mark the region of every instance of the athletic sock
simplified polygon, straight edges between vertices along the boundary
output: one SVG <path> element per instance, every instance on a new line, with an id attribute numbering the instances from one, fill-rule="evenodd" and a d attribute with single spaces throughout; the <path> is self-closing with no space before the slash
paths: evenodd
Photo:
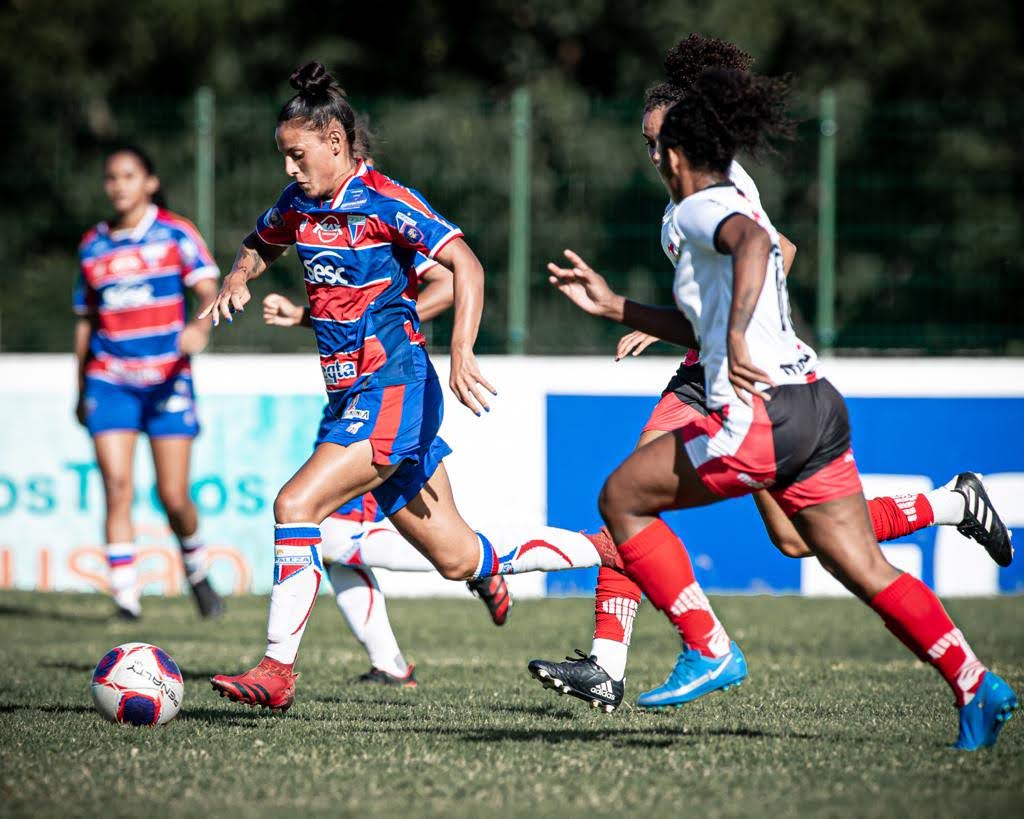
<path id="1" fill-rule="evenodd" d="M 597 664 L 615 680 L 621 680 L 624 676 L 631 636 L 635 618 L 641 598 L 641 590 L 628 576 L 610 567 L 602 566 L 599 570 L 595 598 L 595 629 L 591 655 L 595 656 Z"/>
<path id="2" fill-rule="evenodd" d="M 893 496 L 883 496 L 870 499 L 867 503 L 876 539 L 880 542 L 896 539 L 932 525 L 935 521 L 933 510 L 927 496 L 923 494 L 904 494 Z"/>
<path id="3" fill-rule="evenodd" d="M 367 652 L 371 666 L 400 677 L 406 675 L 408 667 L 399 647 L 388 617 L 385 599 L 372 569 L 352 567 L 333 562 L 328 568 L 327 573 L 333 588 L 337 605 L 353 634 Z"/>
<path id="4" fill-rule="evenodd" d="M 118 606 L 137 615 L 141 611 L 136 562 L 136 549 L 134 544 L 129 542 L 107 544 L 106 553 L 109 570 L 109 579 L 111 595 Z"/>
<path id="5" fill-rule="evenodd" d="M 435 572 L 433 565 L 397 531 L 379 524 L 366 525 L 364 532 L 358 542 L 360 546 L 353 558 L 345 562 L 354 565 L 384 568 L 395 571 Z"/>
<path id="6" fill-rule="evenodd" d="M 544 526 L 538 526 L 509 532 L 492 530 L 487 533 L 477 532 L 480 551 L 477 567 L 472 579 L 499 574 L 510 574 L 534 571 L 555 571 L 598 566 L 602 564 L 602 556 L 589 537 L 579 532 Z"/>
<path id="7" fill-rule="evenodd" d="M 320 587 L 322 568 L 318 548 L 321 541 L 319 526 L 310 523 L 275 524 L 275 566 L 268 621 L 266 656 L 289 666 L 294 663 L 301 639 Z"/>
<path id="8" fill-rule="evenodd" d="M 206 545 L 198 530 L 191 535 L 178 538 L 186 576 L 189 583 L 193 586 L 206 578 L 208 570 Z"/>
<path id="9" fill-rule="evenodd" d="M 933 510 L 936 525 L 958 525 L 963 521 L 966 510 L 966 497 L 954 489 L 957 479 L 957 475 L 945 485 L 932 490 L 925 495 Z"/>
<path id="10" fill-rule="evenodd" d="M 622 544 L 619 549 L 627 575 L 638 584 L 656 608 L 663 612 L 676 627 L 685 645 L 709 657 L 723 657 L 731 650 L 730 638 L 714 613 L 706 596 L 695 578 L 690 559 L 681 541 L 661 519 L 657 520 Z"/>
<path id="11" fill-rule="evenodd" d="M 978 688 L 986 669 L 974 654 L 963 635 L 951 620 L 938 599 L 926 585 L 912 575 L 904 573 L 871 600 L 871 606 L 882 618 L 887 627 L 921 659 L 934 667 L 951 687 L 959 707 L 970 702 Z"/>

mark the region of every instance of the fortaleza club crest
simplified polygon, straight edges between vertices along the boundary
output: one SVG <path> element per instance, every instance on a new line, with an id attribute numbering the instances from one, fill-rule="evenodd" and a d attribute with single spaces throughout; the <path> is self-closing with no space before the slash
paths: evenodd
<path id="1" fill-rule="evenodd" d="M 366 219 L 365 215 L 355 214 L 350 214 L 346 217 L 351 244 L 356 245 L 365 234 Z"/>
<path id="2" fill-rule="evenodd" d="M 396 216 L 399 234 L 411 244 L 421 244 L 423 237 L 423 232 L 416 226 L 416 222 L 410 215 L 400 212 Z"/>

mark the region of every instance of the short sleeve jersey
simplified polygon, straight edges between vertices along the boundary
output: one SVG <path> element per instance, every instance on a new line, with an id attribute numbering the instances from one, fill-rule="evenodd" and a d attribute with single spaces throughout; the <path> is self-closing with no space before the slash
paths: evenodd
<path id="1" fill-rule="evenodd" d="M 807 383 L 814 374 L 817 360 L 815 352 L 795 335 L 792 325 L 782 256 L 778 234 L 755 200 L 743 193 L 730 181 L 688 195 L 676 208 L 673 217 L 677 231 L 686 238 L 676 268 L 674 294 L 678 307 L 691 322 L 700 342 L 701 362 L 704 366 L 708 406 L 717 409 L 735 401 L 736 395 L 728 377 L 727 332 L 733 292 L 733 257 L 716 249 L 718 233 L 725 221 L 739 213 L 764 227 L 772 241 L 764 282 L 745 336 L 753 364 L 767 373 L 776 384 Z"/>
<path id="2" fill-rule="evenodd" d="M 661 243 L 663 251 L 675 269 L 678 265 L 682 254 L 685 237 L 679 230 L 674 217 L 677 204 L 669 201 L 663 214 L 661 234 Z M 760 208 L 760 201 L 759 192 L 753 180 L 737 161 L 732 161 L 729 172 L 729 179 Z M 699 364 L 699 350 L 689 349 L 682 364 L 689 366 Z"/>
<path id="3" fill-rule="evenodd" d="M 90 340 L 90 356 L 85 376 L 114 383 L 145 387 L 161 384 L 188 368 L 188 359 L 180 353 L 179 337 L 186 321 L 185 289 L 206 278 L 217 279 L 218 269 L 200 234 L 186 218 L 151 205 L 141 222 L 132 230 L 111 230 L 106 223 L 100 223 L 85 234 L 79 246 L 80 272 L 72 301 L 76 314 L 95 318 L 96 326 Z"/>
<path id="4" fill-rule="evenodd" d="M 275 205 L 258 218 L 256 232 L 262 241 L 277 245 L 294 245 L 301 261 L 324 381 L 331 404 L 343 401 L 349 394 L 371 388 L 411 382 L 425 378 L 428 367 L 415 301 L 419 274 L 447 243 L 464 234 L 458 228 L 436 213 L 419 193 L 396 182 L 361 162 L 330 199 L 316 201 L 304 195 L 297 184 L 287 186 Z"/>

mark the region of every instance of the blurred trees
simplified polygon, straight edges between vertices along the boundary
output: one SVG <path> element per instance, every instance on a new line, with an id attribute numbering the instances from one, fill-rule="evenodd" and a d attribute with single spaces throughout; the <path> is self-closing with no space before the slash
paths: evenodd
<path id="1" fill-rule="evenodd" d="M 381 139 L 376 158 L 384 171 L 424 192 L 439 210 L 464 227 L 491 272 L 482 348 L 499 352 L 504 345 L 503 274 L 507 246 L 508 94 L 516 85 L 529 84 L 534 99 L 533 289 L 529 348 L 538 352 L 606 351 L 614 330 L 575 314 L 546 291 L 542 263 L 570 244 L 640 298 L 665 301 L 671 277 L 658 247 L 657 228 L 664 197 L 638 136 L 642 89 L 659 79 L 662 54 L 691 30 L 734 40 L 757 56 L 756 71 L 795 75 L 795 110 L 806 120 L 795 143 L 770 162 L 752 167 L 774 220 L 801 247 L 792 281 L 796 305 L 812 320 L 815 276 L 816 96 L 824 86 L 837 88 L 840 104 L 838 344 L 849 347 L 897 346 L 930 351 L 1023 351 L 1024 330 L 1016 309 L 1022 295 L 1022 137 L 1024 117 L 1018 107 L 1024 74 L 1019 4 L 979 0 L 968 8 L 946 1 L 825 0 L 811 7 L 793 0 L 648 0 L 642 3 L 601 0 L 485 0 L 468 8 L 435 0 L 394 0 L 383 7 L 340 0 L 303 4 L 274 0 L 155 0 L 134 4 L 104 0 L 13 0 L 0 9 L 0 70 L 8 102 L 2 161 L 3 254 L 7 264 L 0 288 L 0 350 L 67 350 L 75 246 L 83 230 L 106 214 L 100 181 L 102 150 L 117 140 L 139 141 L 154 154 L 173 207 L 190 216 L 194 200 L 192 93 L 205 84 L 217 94 L 217 256 L 226 269 L 239 240 L 285 182 L 271 136 L 277 107 L 288 97 L 287 74 L 307 58 L 324 60 L 348 89 L 357 107 L 370 111 Z M 267 332 L 252 322 L 217 346 L 290 349 L 309 344 L 301 335 Z M 299 294 L 302 286 L 293 261 L 273 268 L 271 285 Z"/>

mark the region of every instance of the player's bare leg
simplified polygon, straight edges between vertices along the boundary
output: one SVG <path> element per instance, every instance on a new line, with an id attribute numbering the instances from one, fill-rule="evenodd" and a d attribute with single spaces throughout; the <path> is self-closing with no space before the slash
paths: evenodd
<path id="1" fill-rule="evenodd" d="M 198 512 L 190 494 L 190 465 L 192 438 L 185 436 L 168 436 L 149 439 L 153 457 L 158 495 L 167 516 L 169 526 L 177 539 L 182 557 L 186 578 L 202 617 L 216 617 L 223 613 L 223 603 L 207 579 L 208 566 L 204 543 L 199 530 Z"/>
<path id="2" fill-rule="evenodd" d="M 119 616 L 129 619 L 139 618 L 141 611 L 135 556 L 134 530 L 131 518 L 131 510 L 133 499 L 133 467 L 137 433 L 133 431 L 113 431 L 99 434 L 94 437 L 95 452 L 103 483 L 106 510 L 105 525 L 106 553 L 108 563 L 111 594 L 118 608 Z"/>

